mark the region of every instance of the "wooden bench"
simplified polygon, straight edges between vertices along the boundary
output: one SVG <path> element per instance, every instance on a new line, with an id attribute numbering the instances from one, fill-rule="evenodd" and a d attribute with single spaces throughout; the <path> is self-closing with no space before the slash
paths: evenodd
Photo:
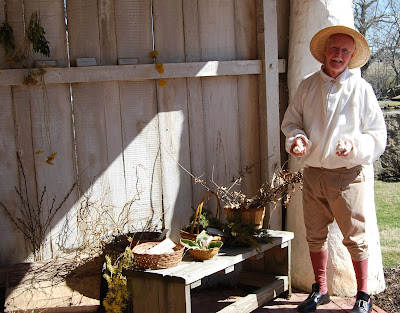
<path id="1" fill-rule="evenodd" d="M 211 259 L 204 261 L 195 261 L 191 255 L 187 253 L 180 264 L 172 268 L 157 270 L 130 270 L 125 272 L 128 279 L 128 290 L 132 293 L 133 299 L 134 312 L 147 313 L 159 313 L 164 312 L 176 313 L 191 312 L 191 289 L 201 286 L 201 279 L 221 271 L 228 273 L 234 270 L 235 265 L 243 262 L 244 280 L 257 286 L 257 278 L 270 274 L 274 277 L 271 282 L 263 286 L 255 292 L 244 297 L 226 307 L 218 312 L 251 312 L 263 304 L 283 293 L 291 294 L 290 263 L 291 241 L 294 237 L 294 233 L 283 231 L 269 231 L 273 240 L 267 244 L 263 244 L 258 248 L 233 248 L 221 249 L 218 255 Z"/>

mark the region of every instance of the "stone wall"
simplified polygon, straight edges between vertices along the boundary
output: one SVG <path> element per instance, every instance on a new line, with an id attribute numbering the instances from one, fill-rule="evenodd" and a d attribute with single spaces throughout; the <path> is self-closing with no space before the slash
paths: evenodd
<path id="1" fill-rule="evenodd" d="M 385 181 L 400 181 L 400 134 L 399 130 L 400 122 L 400 110 L 393 111 L 388 112 L 384 111 L 384 115 L 386 123 L 388 135 L 387 146 L 385 151 L 383 155 L 376 161 L 374 165 L 375 173 L 375 178 Z"/>

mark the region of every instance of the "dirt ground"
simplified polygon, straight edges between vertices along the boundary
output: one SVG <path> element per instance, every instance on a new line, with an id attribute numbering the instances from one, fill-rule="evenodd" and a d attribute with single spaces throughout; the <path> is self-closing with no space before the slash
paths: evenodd
<path id="1" fill-rule="evenodd" d="M 398 267 L 392 268 L 384 268 L 384 273 L 386 286 L 386 290 L 379 294 L 372 296 L 373 302 L 379 307 L 389 313 L 400 313 L 400 265 L 396 266 Z"/>

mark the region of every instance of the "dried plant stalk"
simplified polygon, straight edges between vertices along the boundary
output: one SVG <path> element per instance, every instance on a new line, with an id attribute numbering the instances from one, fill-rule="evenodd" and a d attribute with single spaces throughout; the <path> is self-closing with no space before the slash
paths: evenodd
<path id="1" fill-rule="evenodd" d="M 55 197 L 53 198 L 45 221 L 42 222 L 44 197 L 46 193 L 46 186 L 44 187 L 39 201 L 36 206 L 30 201 L 26 176 L 19 152 L 17 152 L 17 158 L 19 170 L 22 178 L 22 185 L 20 189 L 14 187 L 20 201 L 18 209 L 20 217 L 13 216 L 12 212 L 4 203 L 0 201 L 0 205 L 6 213 L 9 218 L 12 222 L 28 241 L 35 261 L 37 261 L 41 259 L 40 251 L 47 232 L 55 216 L 60 210 L 70 196 L 77 185 L 77 182 L 73 183 L 70 189 L 61 202 L 57 206 Z"/>

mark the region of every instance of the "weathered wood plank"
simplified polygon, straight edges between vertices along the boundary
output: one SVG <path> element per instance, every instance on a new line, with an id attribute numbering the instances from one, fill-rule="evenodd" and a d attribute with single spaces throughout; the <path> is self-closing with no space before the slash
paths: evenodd
<path id="1" fill-rule="evenodd" d="M 108 185 L 106 191 L 109 197 L 112 208 L 109 212 L 114 222 L 110 224 L 111 229 L 113 223 L 118 226 L 119 231 L 128 231 L 128 222 L 132 213 L 124 210 L 124 206 L 127 202 L 123 155 L 123 148 L 121 128 L 120 84 L 116 81 L 109 81 L 98 84 L 95 89 L 102 89 L 104 97 L 102 100 L 104 103 L 104 115 L 107 135 L 106 142 L 106 147 L 100 148 L 105 150 L 107 157 L 107 167 L 106 171 L 108 180 L 104 183 Z M 117 41 L 115 13 L 115 1 L 111 0 L 100 0 L 98 3 L 98 15 L 99 19 L 98 24 L 99 31 L 100 57 L 100 64 L 107 65 L 117 64 Z M 127 220 L 125 226 L 121 219 L 125 218 Z"/>
<path id="2" fill-rule="evenodd" d="M 0 200 L 8 209 L 14 217 L 20 216 L 18 211 L 19 199 L 14 189 L 14 186 L 19 186 L 18 167 L 16 153 L 16 139 L 12 98 L 11 87 L 1 87 L 0 92 L 0 170 L 2 177 L 0 181 Z M 2 252 L 0 255 L 0 264 L 5 265 L 11 264 L 17 260 L 23 261 L 25 254 L 24 240 L 22 234 L 11 221 L 4 210 L 0 207 L 0 228 L 2 232 L 0 238 L 0 248 Z"/>
<path id="3" fill-rule="evenodd" d="M 137 81 L 161 78 L 159 74 L 155 69 L 153 64 L 140 64 L 138 65 L 93 66 L 87 67 L 53 68 L 47 68 L 44 77 L 44 82 L 48 84 L 69 83 L 90 82 L 115 81 L 122 80 Z M 162 76 L 162 78 L 205 77 L 212 77 L 236 75 L 249 75 L 260 74 L 262 62 L 259 60 L 243 60 L 239 61 L 215 61 L 199 62 L 177 63 L 164 63 L 165 72 Z M 17 69 L 1 70 L 0 81 L 0 86 L 19 85 L 23 84 L 24 71 Z"/>
<path id="4" fill-rule="evenodd" d="M 194 175 L 203 179 L 207 179 L 206 174 L 205 147 L 204 135 L 205 137 L 202 91 L 202 79 L 186 78 L 187 94 L 187 99 L 190 148 L 190 172 Z M 186 62 L 193 62 L 200 61 L 201 57 L 200 48 L 199 27 L 198 0 L 191 1 L 183 1 L 183 18 L 185 42 L 185 56 Z M 192 179 L 192 208 L 195 210 L 199 204 L 198 203 L 203 196 L 206 190 Z"/>
<path id="5" fill-rule="evenodd" d="M 161 152 L 162 175 L 164 216 L 166 228 L 170 229 L 170 237 L 178 241 L 180 237 L 179 230 L 188 222 L 192 212 L 190 208 L 192 201 L 191 177 L 179 167 L 178 162 L 185 168 L 190 169 L 190 149 L 188 125 L 187 91 L 185 79 L 168 79 L 165 86 L 157 86 L 157 95 Z M 156 62 L 185 62 L 184 51 L 182 1 L 178 0 L 155 0 L 153 3 L 155 48 L 159 53 Z M 165 76 L 161 73 L 160 78 Z"/>
<path id="6" fill-rule="evenodd" d="M 179 167 L 178 163 L 188 170 L 190 166 L 188 122 L 187 105 L 187 89 L 184 79 L 167 80 L 167 86 L 157 88 L 159 108 L 159 116 L 162 174 L 164 215 L 166 228 L 171 229 L 170 236 L 175 240 L 179 241 L 180 236 L 179 231 L 183 226 L 187 224 L 192 213 L 191 206 L 192 201 L 191 184 L 191 177 Z"/>
<path id="7" fill-rule="evenodd" d="M 287 290 L 287 277 L 283 277 L 266 286 L 259 289 L 255 292 L 248 295 L 240 299 L 219 311 L 219 313 L 240 312 L 246 313 L 251 312 L 256 309 L 262 304 L 267 302 L 285 291 L 285 284 Z"/>
<path id="8" fill-rule="evenodd" d="M 216 60 L 223 61 L 236 59 L 236 49 L 234 17 L 234 3 L 230 0 L 203 0 L 199 2 L 198 12 L 199 16 L 200 36 L 200 42 L 201 60 Z"/>
<path id="9" fill-rule="evenodd" d="M 159 138 L 159 120 L 157 115 L 156 88 L 153 80 L 137 80 L 123 79 L 119 82 L 120 88 L 121 118 L 124 166 L 124 171 L 126 182 L 127 200 L 135 200 L 132 207 L 133 211 L 128 223 L 133 229 L 144 230 L 148 227 L 161 229 L 163 222 L 162 199 L 161 164 Z M 115 2 L 115 11 L 118 58 L 138 57 L 141 65 L 147 67 L 148 71 L 159 75 L 152 64 L 144 64 L 153 62 L 152 54 L 153 44 L 151 8 L 151 1 L 133 0 L 124 0 Z M 120 66 L 116 72 L 134 71 L 129 65 Z"/>
<path id="10" fill-rule="evenodd" d="M 153 49 L 152 27 L 151 10 L 151 0 L 119 0 L 115 2 L 115 19 L 117 39 L 117 44 L 118 58 L 128 58 L 139 57 L 139 64 L 144 64 L 153 63 L 153 58 L 151 53 Z M 119 68 L 123 71 L 125 69 Z"/>
<path id="11" fill-rule="evenodd" d="M 37 207 L 36 183 L 33 158 L 31 137 L 31 123 L 30 118 L 31 112 L 28 89 L 26 86 L 12 86 L 10 90 L 12 102 L 11 106 L 14 111 L 14 143 L 9 143 L 15 145 L 15 151 L 19 152 L 26 176 L 28 192 L 27 192 L 31 205 Z M 11 0 L 6 2 L 7 19 L 10 25 L 13 29 L 16 47 L 22 45 L 24 38 L 24 31 L 23 8 L 20 1 L 16 0 Z M 21 242 L 25 247 L 21 255 L 13 255 L 18 260 L 23 260 L 29 256 L 29 244 L 25 237 L 21 237 L 19 231 L 17 235 L 21 241 L 17 247 L 22 247 Z M 18 184 L 13 185 L 20 189 L 23 184 L 24 187 L 22 176 L 17 173 L 19 180 Z M 17 161 L 15 155 L 15 168 L 18 168 Z M 16 247 L 10 246 L 10 249 L 12 250 Z M 15 258 L 11 258 L 13 263 Z M 11 242 L 6 243 L 10 244 Z"/>
<path id="12" fill-rule="evenodd" d="M 46 188 L 46 194 L 41 209 L 43 217 L 42 226 L 51 219 L 50 227 L 46 230 L 46 237 L 43 241 L 45 249 L 43 257 L 48 258 L 61 251 L 65 251 L 74 247 L 76 238 L 70 234 L 76 234 L 76 225 L 73 220 L 67 222 L 68 214 L 74 215 L 74 204 L 78 199 L 77 189 L 72 193 L 52 219 L 52 202 L 55 198 L 55 210 L 67 195 L 76 180 L 73 144 L 72 108 L 71 107 L 69 85 L 63 84 L 54 84 L 47 86 L 41 82 L 41 77 L 36 77 L 39 85 L 29 86 L 29 102 L 31 107 L 32 143 L 33 155 L 38 198 Z M 64 4 L 59 1 L 30 0 L 24 2 L 25 22 L 27 26 L 33 12 L 37 12 L 46 34 L 46 38 L 49 42 L 51 60 L 56 60 L 60 66 L 68 66 L 68 59 L 66 45 L 66 29 L 64 17 Z M 43 60 L 48 58 L 40 53 L 33 53 L 34 60 Z M 51 163 L 46 163 L 47 158 L 54 153 L 58 154 Z M 43 153 L 36 154 L 39 150 Z"/>
<path id="13" fill-rule="evenodd" d="M 46 245 L 45 257 L 54 257 L 55 253 L 75 247 L 76 225 L 73 218 L 68 221 L 68 215 L 73 215 L 75 210 L 74 205 L 78 198 L 77 188 L 73 190 L 72 194 L 68 194 L 76 181 L 72 131 L 72 110 L 70 101 L 69 85 L 57 85 L 29 87 L 29 100 L 31 108 L 32 140 L 33 157 L 35 164 L 35 172 L 38 197 L 46 189 L 45 197 L 41 208 L 43 216 L 42 226 L 52 217 L 52 202 L 55 198 L 54 211 L 67 196 L 69 197 L 51 220 L 50 228 L 46 230 Z M 50 163 L 45 162 L 54 153 L 58 153 Z"/>
<path id="14" fill-rule="evenodd" d="M 166 63 L 185 62 L 184 47 L 184 33 L 183 24 L 182 1 L 178 0 L 153 0 L 154 35 L 155 48 L 159 53 L 156 61 Z"/>
<path id="15" fill-rule="evenodd" d="M 123 214 L 123 207 L 129 200 L 126 193 L 126 186 L 123 155 L 123 143 L 121 127 L 122 123 L 121 118 L 120 91 L 120 86 L 119 82 L 104 82 L 102 85 L 105 107 L 104 115 L 106 128 L 106 147 L 102 148 L 106 150 L 107 160 L 107 172 L 109 188 L 108 193 L 112 202 L 113 208 L 112 212 L 116 221 L 122 217 L 126 217 L 125 212 Z"/>
<path id="16" fill-rule="evenodd" d="M 276 0 L 257 0 L 258 31 L 257 29 L 258 55 L 263 61 L 263 73 L 259 77 L 260 131 L 260 144 L 261 154 L 264 158 L 268 158 L 267 161 L 262 163 L 261 172 L 261 181 L 270 181 L 276 168 L 280 166 L 280 130 L 279 107 L 279 88 L 278 65 L 278 52 L 277 23 Z M 270 224 L 265 227 L 269 226 L 274 229 L 281 229 L 282 225 L 282 212 L 279 205 L 273 213 L 272 220 L 266 219 Z M 271 215 L 272 205 L 268 205 L 268 209 L 267 216 Z"/>
<path id="17" fill-rule="evenodd" d="M 69 28 L 68 31 L 70 52 L 71 66 L 76 65 L 76 58 L 86 58 L 91 57 L 96 59 L 98 65 L 102 65 L 101 60 L 101 54 L 99 36 L 99 26 L 98 21 L 99 21 L 97 0 L 88 0 L 83 2 L 78 0 L 66 0 L 67 15 Z"/>
<path id="18" fill-rule="evenodd" d="M 38 189 L 38 185 L 35 168 L 34 149 L 32 141 L 32 121 L 31 117 L 33 113 L 32 103 L 30 101 L 30 94 L 29 87 L 25 86 L 17 86 L 12 88 L 13 94 L 12 98 L 13 100 L 13 106 L 15 114 L 15 132 L 16 148 L 20 156 L 22 165 L 25 173 L 27 193 L 26 194 L 27 201 L 32 208 L 35 208 L 35 212 L 31 212 L 30 214 L 34 215 L 37 211 L 39 200 Z M 24 179 L 21 174 L 19 177 L 20 181 L 18 186 L 20 190 L 25 187 Z M 29 246 L 28 241 L 26 241 L 27 250 Z"/>
<path id="19" fill-rule="evenodd" d="M 237 81 L 235 77 L 228 77 L 224 78 L 211 78 L 203 79 L 202 85 L 203 91 L 204 118 L 206 134 L 205 135 L 205 145 L 208 183 L 211 187 L 211 183 L 212 178 L 217 185 L 229 187 L 232 183 L 232 177 L 238 175 L 240 168 L 240 151 L 239 130 L 237 125 L 239 124 L 237 90 Z"/>
<path id="20" fill-rule="evenodd" d="M 100 234 L 111 231 L 115 233 L 122 232 L 127 222 L 120 218 L 123 206 L 126 200 L 125 178 L 122 154 L 121 123 L 120 118 L 119 89 L 118 82 L 72 83 L 72 95 L 74 111 L 75 131 L 78 171 L 81 191 L 89 200 L 91 213 L 80 220 L 83 235 L 79 238 L 87 245 Z M 67 2 L 67 9 L 69 25 L 70 51 L 71 65 L 77 58 L 88 57 L 95 57 L 98 65 L 116 64 L 116 39 L 114 35 L 101 34 L 105 29 L 114 28 L 114 12 L 106 9 L 113 6 L 112 2 L 102 1 L 99 6 L 97 1 L 82 2 L 71 0 Z"/>
<path id="21" fill-rule="evenodd" d="M 128 284 L 128 289 L 132 292 L 134 301 L 133 302 L 133 307 L 136 312 L 151 313 L 166 313 L 170 312 L 183 313 L 191 313 L 190 296 L 190 287 L 177 282 L 171 281 L 166 282 L 158 278 L 149 278 L 145 279 L 139 276 L 140 277 L 132 277 Z M 148 297 L 149 294 L 153 294 L 155 297 Z M 135 299 L 140 299 L 140 301 L 135 301 Z M 148 298 L 148 302 L 144 300 Z"/>
<path id="22" fill-rule="evenodd" d="M 20 200 L 15 192 L 14 187 L 20 188 L 19 174 L 18 173 L 17 153 L 19 146 L 20 129 L 18 125 L 17 116 L 16 103 L 20 103 L 21 97 L 15 94 L 15 88 L 18 92 L 18 88 L 8 86 L 0 88 L 1 105 L 1 126 L 0 135 L 2 175 L 5 179 L 2 179 L 0 190 L 0 199 L 7 207 L 15 217 L 19 216 L 18 207 Z M 26 241 L 22 234 L 10 220 L 6 215 L 3 209 L 1 209 L 1 229 L 3 230 L 0 242 L 0 248 L 5 252 L 1 254 L 1 264 L 9 265 L 16 261 L 21 261 L 27 256 Z M 16 46 L 22 43 L 23 35 L 23 23 L 21 2 L 11 0 L 3 3 L 1 7 L 2 21 L 6 21 L 6 15 L 9 25 L 13 28 Z M 1 49 L 2 56 L 0 62 L 2 69 L 11 67 L 5 62 L 3 49 Z M 28 106 L 25 103 L 25 114 L 30 111 Z M 17 98 L 17 100 L 14 99 L 14 93 Z"/>
<path id="23" fill-rule="evenodd" d="M 25 33 L 24 13 L 22 3 L 20 0 L 9 0 L 4 2 L 7 16 L 8 24 L 12 27 L 14 35 L 16 49 L 20 49 L 23 44 Z M 11 65 L 6 65 L 5 68 L 17 68 L 18 65 L 9 66 Z"/>
<path id="24" fill-rule="evenodd" d="M 207 179 L 206 172 L 205 145 L 205 129 L 202 92 L 202 81 L 199 79 L 188 78 L 186 82 L 187 90 L 187 99 L 189 132 L 190 150 L 191 157 L 190 158 L 190 172 L 195 176 L 205 180 Z M 201 185 L 195 183 L 194 179 L 191 180 L 192 192 L 192 201 L 191 205 L 195 211 L 206 191 Z"/>
<path id="25" fill-rule="evenodd" d="M 260 149 L 259 145 L 260 139 L 259 129 L 258 78 L 252 75 L 237 76 L 238 86 L 238 107 L 240 138 L 240 170 L 245 173 L 246 167 L 256 164 L 249 173 L 244 176 L 241 185 L 241 191 L 249 197 L 255 195 L 261 184 L 260 179 L 260 167 L 259 162 L 264 158 L 260 154 Z M 256 36 L 256 9 L 255 2 L 251 0 L 240 0 L 235 2 L 235 27 L 236 49 L 237 58 L 242 59 L 256 59 L 257 55 Z"/>
<path id="26" fill-rule="evenodd" d="M 162 205 L 162 198 L 161 175 L 159 136 L 159 123 L 157 113 L 156 99 L 154 81 L 144 81 L 140 82 L 120 82 L 120 91 L 122 135 L 126 183 L 127 199 L 135 199 L 133 206 L 134 214 L 129 222 L 134 229 L 142 230 L 151 219 L 150 225 L 158 226 L 160 230 L 161 220 L 163 218 Z"/>
<path id="27" fill-rule="evenodd" d="M 112 65 L 117 64 L 117 45 L 116 32 L 115 7 L 115 1 L 111 0 L 98 0 L 99 29 L 100 58 L 100 64 L 107 65 Z"/>
<path id="28" fill-rule="evenodd" d="M 7 17 L 6 10 L 6 2 L 3 2 L 0 6 L 0 20 L 2 24 L 5 22 L 6 22 L 6 15 Z M 4 49 L 0 49 L 0 68 L 8 68 L 7 63 L 5 57 L 5 51 Z"/>
<path id="29" fill-rule="evenodd" d="M 240 167 L 240 143 L 238 126 L 239 122 L 238 112 L 237 81 L 236 77 L 227 77 L 223 78 L 206 78 L 202 80 L 205 139 L 206 162 L 207 166 L 206 173 L 207 181 L 211 184 L 212 177 L 217 184 L 223 186 L 230 186 L 233 176 L 238 174 Z M 208 60 L 212 59 L 222 61 L 236 59 L 236 49 L 234 14 L 234 2 L 222 0 L 220 1 L 211 1 L 207 0 L 198 2 L 200 38 L 201 60 Z M 208 205 L 208 208 L 213 208 L 215 213 L 215 205 Z"/>
<path id="30" fill-rule="evenodd" d="M 183 1 L 182 7 L 183 9 L 184 36 L 185 52 L 185 58 L 186 62 L 197 62 L 201 60 L 200 42 L 199 33 L 199 23 L 198 4 L 198 0 L 194 0 L 192 1 Z"/>
<path id="31" fill-rule="evenodd" d="M 98 84 L 90 83 L 84 84 L 77 84 L 73 86 L 74 112 L 74 119 L 76 143 L 77 160 L 81 192 L 87 192 L 92 196 L 92 201 L 98 201 L 108 192 L 106 170 L 108 166 L 107 153 L 107 131 L 104 112 L 105 112 L 104 91 Z M 106 205 L 107 201 L 102 204 Z"/>

